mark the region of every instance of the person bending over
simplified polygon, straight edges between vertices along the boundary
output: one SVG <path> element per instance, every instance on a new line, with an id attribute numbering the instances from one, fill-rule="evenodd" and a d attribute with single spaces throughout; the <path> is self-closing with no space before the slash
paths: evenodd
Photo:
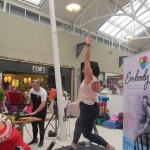
<path id="1" fill-rule="evenodd" d="M 30 145 L 38 142 L 37 139 L 38 130 L 38 126 L 36 125 L 39 125 L 40 135 L 40 141 L 38 145 L 38 147 L 42 147 L 43 145 L 44 135 L 45 133 L 44 128 L 44 124 L 46 116 L 47 111 L 47 107 L 46 103 L 47 99 L 47 92 L 41 87 L 40 86 L 40 82 L 39 84 L 38 80 L 32 80 L 32 89 L 30 91 L 29 98 L 27 103 L 30 104 L 32 101 L 32 106 L 33 106 L 31 115 L 35 117 L 40 118 L 43 120 L 38 122 L 34 122 L 32 123 L 33 135 L 33 140 L 29 143 L 27 144 Z M 27 108 L 29 107 L 25 107 L 23 111 L 23 112 L 27 111 Z"/>
<path id="2" fill-rule="evenodd" d="M 106 142 L 101 136 L 93 134 L 92 131 L 94 123 L 93 122 L 98 116 L 100 111 L 99 108 L 99 106 L 97 102 L 97 95 L 100 89 L 100 85 L 98 79 L 97 79 L 100 73 L 100 69 L 99 69 L 98 65 L 96 65 L 90 64 L 90 45 L 92 41 L 92 39 L 90 35 L 90 33 L 86 39 L 86 47 L 84 59 L 84 70 L 83 68 L 84 77 L 85 77 L 83 81 L 80 86 L 78 97 L 78 99 L 80 110 L 80 115 L 76 121 L 75 125 L 73 141 L 70 147 L 69 146 L 69 150 L 76 150 L 76 145 L 82 132 L 83 136 L 93 142 L 103 146 L 104 147 L 108 150 L 115 150 L 115 148 Z"/>

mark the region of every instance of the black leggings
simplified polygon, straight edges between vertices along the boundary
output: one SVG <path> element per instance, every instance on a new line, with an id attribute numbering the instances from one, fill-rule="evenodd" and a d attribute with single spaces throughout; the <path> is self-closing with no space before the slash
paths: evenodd
<path id="1" fill-rule="evenodd" d="M 104 147 L 106 147 L 108 144 L 101 136 L 93 134 L 92 131 L 94 123 L 92 122 L 98 117 L 99 113 L 99 107 L 96 105 L 86 105 L 85 103 L 81 102 L 80 105 L 80 115 L 76 121 L 75 128 L 74 132 L 73 143 L 77 144 L 78 141 L 82 132 L 83 136 L 93 142 L 103 146 Z"/>
<path id="2" fill-rule="evenodd" d="M 41 114 L 37 116 L 35 116 L 42 119 L 42 121 L 36 122 L 34 122 L 32 123 L 33 137 L 34 140 L 37 139 L 38 130 L 38 126 L 39 124 L 40 137 L 40 141 L 43 141 L 44 139 L 45 132 L 44 128 L 44 124 L 46 116 L 46 112 L 42 113 Z"/>

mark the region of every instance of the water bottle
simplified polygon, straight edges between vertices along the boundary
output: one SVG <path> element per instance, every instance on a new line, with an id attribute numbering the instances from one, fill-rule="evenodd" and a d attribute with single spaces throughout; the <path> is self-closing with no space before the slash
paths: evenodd
<path id="1" fill-rule="evenodd" d="M 85 146 L 88 147 L 90 146 L 90 140 L 89 139 L 85 139 Z"/>

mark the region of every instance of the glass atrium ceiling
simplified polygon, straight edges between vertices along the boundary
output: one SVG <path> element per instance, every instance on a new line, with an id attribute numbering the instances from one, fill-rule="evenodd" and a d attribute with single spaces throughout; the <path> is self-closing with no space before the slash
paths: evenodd
<path id="1" fill-rule="evenodd" d="M 109 36 L 122 42 L 124 42 L 127 40 L 123 39 L 128 35 L 136 37 L 135 38 L 139 36 L 144 32 L 148 34 L 146 30 L 150 27 L 150 0 L 147 0 L 147 1 L 142 7 L 136 14 L 135 20 L 129 16 L 113 16 L 108 20 L 100 27 L 98 31 L 103 33 Z M 131 13 L 131 10 L 130 3 L 129 3 L 116 13 L 116 14 L 127 13 Z M 137 8 L 141 5 L 142 2 L 139 0 L 132 0 L 133 6 L 133 7 L 136 13 Z M 132 41 L 127 41 L 129 42 L 131 42 Z"/>
<path id="2" fill-rule="evenodd" d="M 23 0 L 30 3 L 31 3 L 35 5 L 40 5 L 40 3 L 44 0 Z"/>

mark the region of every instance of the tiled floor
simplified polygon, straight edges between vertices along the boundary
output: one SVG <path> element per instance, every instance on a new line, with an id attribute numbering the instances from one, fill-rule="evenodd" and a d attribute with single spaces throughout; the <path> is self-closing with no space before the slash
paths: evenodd
<path id="1" fill-rule="evenodd" d="M 121 130 L 116 130 L 108 129 L 98 126 L 96 126 L 98 130 L 99 134 L 100 135 L 111 144 L 115 146 L 116 150 L 122 150 L 122 141 L 123 131 Z M 56 143 L 53 148 L 53 149 L 60 148 L 60 147 L 69 145 L 72 141 L 71 138 L 73 137 L 73 133 L 75 124 L 76 118 L 69 118 L 68 120 L 69 122 L 67 123 L 66 121 L 67 134 L 71 136 L 69 137 L 68 135 L 67 138 L 65 141 L 61 141 L 58 139 L 56 139 Z M 51 125 L 49 125 L 46 131 L 45 135 L 44 146 L 40 148 L 37 147 L 37 144 L 31 146 L 32 150 L 43 149 L 41 150 L 46 150 L 49 145 L 50 145 L 51 141 L 53 138 L 48 137 L 48 131 L 53 129 L 52 128 Z M 24 129 L 24 141 L 27 143 L 31 141 L 32 139 L 28 133 L 25 127 Z M 26 126 L 28 130 L 32 137 L 32 131 L 31 124 L 27 124 Z M 55 122 L 53 119 L 51 122 L 53 126 L 55 126 Z M 80 141 L 82 141 L 84 140 L 83 136 L 81 136 Z M 49 114 L 48 113 L 47 118 L 50 118 L 51 114 Z M 46 126 L 48 122 L 45 122 L 45 126 Z M 58 137 L 59 135 L 59 129 L 58 131 Z M 69 123 L 70 125 L 70 131 L 69 128 Z M 38 136 L 39 138 L 39 135 Z"/>

